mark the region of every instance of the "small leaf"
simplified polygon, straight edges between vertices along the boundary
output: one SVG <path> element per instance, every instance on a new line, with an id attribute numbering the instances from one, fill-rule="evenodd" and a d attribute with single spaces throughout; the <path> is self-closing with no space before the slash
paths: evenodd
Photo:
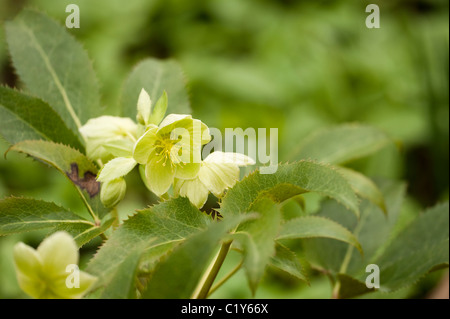
<path id="1" fill-rule="evenodd" d="M 359 216 L 359 202 L 354 192 L 345 178 L 330 166 L 308 161 L 302 161 L 290 164 L 280 165 L 276 173 L 270 175 L 260 174 L 257 171 L 243 179 L 227 192 L 222 201 L 220 212 L 223 216 L 233 215 L 239 213 L 248 212 L 252 204 L 261 197 L 267 197 L 276 202 L 281 202 L 297 195 L 309 192 L 316 192 L 334 199 L 352 211 L 355 215 Z"/>
<path id="2" fill-rule="evenodd" d="M 329 219 L 316 216 L 306 216 L 292 219 L 283 224 L 276 240 L 285 239 L 316 238 L 329 238 L 341 241 L 349 244 L 357 248 L 362 255 L 362 248 L 355 236 L 348 230 L 341 225 Z"/>
<path id="3" fill-rule="evenodd" d="M 369 200 L 376 205 L 382 210 L 384 214 L 387 214 L 387 210 L 385 202 L 382 194 L 378 187 L 368 178 L 364 175 L 360 173 L 353 170 L 347 168 L 339 167 L 338 170 L 348 181 L 355 192 L 361 197 Z"/>
<path id="4" fill-rule="evenodd" d="M 89 119 L 99 116 L 101 112 L 100 106 L 99 89 L 91 63 L 83 48 L 67 30 L 44 14 L 26 8 L 12 21 L 6 23 L 6 36 L 14 66 L 21 80 L 29 91 L 49 104 L 61 117 L 70 129 L 79 136 L 78 128 Z"/>
<path id="5" fill-rule="evenodd" d="M 63 226 L 68 228 L 79 227 L 92 228 L 94 224 L 55 204 L 39 200 L 31 199 L 9 197 L 0 201 L 0 236 L 13 234 L 48 228 L 59 227 Z"/>
<path id="6" fill-rule="evenodd" d="M 11 145 L 26 140 L 34 140 L 41 139 L 69 145 L 83 152 L 84 148 L 77 136 L 69 129 L 58 114 L 46 103 L 39 99 L 27 95 L 21 92 L 6 87 L 0 86 L 0 133 Z"/>
<path id="7" fill-rule="evenodd" d="M 356 124 L 347 125 L 349 124 L 323 130 L 314 133 L 305 139 L 299 150 L 290 158 L 299 160 L 304 159 L 308 159 L 326 163 L 337 164 L 341 164 L 370 155 L 387 145 L 391 141 L 385 133 L 373 127 Z"/>
<path id="8" fill-rule="evenodd" d="M 141 89 L 144 88 L 153 100 L 163 95 L 165 89 L 170 99 L 170 103 L 168 107 L 169 113 L 186 114 L 191 114 L 190 104 L 185 86 L 185 82 L 183 72 L 180 66 L 175 61 L 171 60 L 163 61 L 155 59 L 146 59 L 138 64 L 126 80 L 122 89 L 122 96 L 121 100 L 122 108 L 122 116 L 136 118 L 137 112 L 136 106 Z M 154 116 L 159 117 L 162 112 L 165 101 L 162 100 L 161 110 Z"/>
<path id="9" fill-rule="evenodd" d="M 86 206 L 100 217 L 103 217 L 108 211 L 102 204 L 100 200 L 100 183 L 96 181 L 97 171 L 97 167 L 83 154 L 76 150 L 64 145 L 46 141 L 23 141 L 12 146 L 10 150 L 24 153 L 33 157 L 54 167 L 63 174 L 75 185 L 78 192 Z"/>

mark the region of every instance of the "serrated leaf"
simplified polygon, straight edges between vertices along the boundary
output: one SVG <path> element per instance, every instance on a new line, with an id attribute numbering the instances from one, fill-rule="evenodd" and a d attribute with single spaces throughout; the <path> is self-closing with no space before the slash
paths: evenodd
<path id="1" fill-rule="evenodd" d="M 96 181 L 97 172 L 97 168 L 85 155 L 74 149 L 68 146 L 47 141 L 24 141 L 14 145 L 9 149 L 27 154 L 54 167 L 73 183 L 86 206 L 100 217 L 105 216 L 108 211 L 102 204 L 100 200 L 100 183 Z"/>
<path id="2" fill-rule="evenodd" d="M 448 202 L 444 204 L 438 205 L 422 214 L 402 231 L 396 237 L 386 249 L 384 252 L 374 263 L 380 267 L 380 289 L 384 291 L 393 291 L 412 284 L 416 282 L 424 275 L 436 267 L 444 265 L 449 266 L 449 206 Z"/>
<path id="3" fill-rule="evenodd" d="M 245 269 L 251 291 L 254 294 L 259 283 L 270 260 L 275 254 L 275 244 L 274 240 L 278 232 L 281 220 L 281 214 L 279 208 L 274 202 L 267 198 L 263 198 L 252 205 L 251 212 L 258 213 L 259 218 L 246 222 L 239 226 L 236 234 L 243 234 L 244 236 L 235 237 L 238 242 L 244 247 L 244 261 L 243 265 Z"/>
<path id="4" fill-rule="evenodd" d="M 280 165 L 276 173 L 269 175 L 261 174 L 257 171 L 243 179 L 227 192 L 222 201 L 220 212 L 223 216 L 227 216 L 245 212 L 248 212 L 252 204 L 261 197 L 268 197 L 276 202 L 281 202 L 297 195 L 309 192 L 316 192 L 334 199 L 349 209 L 359 217 L 359 201 L 346 179 L 333 168 L 330 166 L 309 161 L 301 161 L 290 164 Z"/>
<path id="5" fill-rule="evenodd" d="M 69 229 L 80 227 L 92 228 L 95 225 L 91 222 L 85 220 L 64 208 L 52 203 L 34 199 L 18 198 L 11 197 L 0 200 L 0 236 L 13 234 L 48 228 L 59 227 L 63 226 Z"/>
<path id="6" fill-rule="evenodd" d="M 231 229 L 235 227 L 248 216 L 242 216 L 231 216 L 218 222 L 211 223 L 207 229 L 193 235 L 177 247 L 174 250 L 168 257 L 157 265 L 155 270 L 147 285 L 147 290 L 142 294 L 142 298 L 147 299 L 184 299 L 191 298 L 204 271 L 211 256 L 218 247 L 220 240 L 224 238 Z"/>
<path id="7" fill-rule="evenodd" d="M 335 164 L 341 164 L 370 155 L 377 151 L 386 145 L 391 141 L 385 133 L 373 127 L 357 124 L 347 124 L 329 129 L 321 130 L 312 134 L 304 140 L 299 149 L 291 158 L 296 160 L 307 159 L 314 160 L 320 162 Z"/>
<path id="8" fill-rule="evenodd" d="M 387 213 L 386 205 L 383 196 L 381 192 L 374 182 L 372 182 L 369 178 L 362 174 L 353 170 L 339 166 L 338 170 L 348 181 L 355 192 L 361 197 L 367 199 L 376 205 L 382 210 L 384 214 L 388 214 Z"/>
<path id="9" fill-rule="evenodd" d="M 292 251 L 279 243 L 276 243 L 275 248 L 276 252 L 274 256 L 270 259 L 269 265 L 276 268 L 281 270 L 299 279 L 309 283 L 308 277 L 309 273 L 309 265 L 304 259 L 302 263 L 296 254 Z"/>
<path id="10" fill-rule="evenodd" d="M 122 91 L 121 103 L 122 105 L 122 116 L 129 117 L 135 120 L 137 113 L 137 103 L 140 91 L 143 87 L 153 100 L 159 99 L 166 90 L 169 101 L 168 104 L 168 113 L 187 114 L 191 113 L 190 105 L 185 86 L 185 82 L 183 72 L 179 64 L 172 60 L 163 61 L 151 58 L 153 59 L 147 59 L 139 63 L 134 69 L 125 82 Z"/>
<path id="11" fill-rule="evenodd" d="M 14 66 L 21 80 L 29 91 L 51 105 L 72 131 L 79 135 L 78 128 L 89 119 L 98 116 L 101 112 L 98 86 L 90 60 L 80 44 L 69 34 L 65 28 L 43 14 L 33 10 L 25 9 L 14 20 L 5 24 L 8 45 Z"/>
<path id="12" fill-rule="evenodd" d="M 329 219 L 316 216 L 306 216 L 292 219 L 283 224 L 276 240 L 287 239 L 316 238 L 320 237 L 323 238 L 329 238 L 341 241 L 350 244 L 359 250 L 361 254 L 363 252 L 360 244 L 354 235 L 347 229 L 341 225 Z"/>
<path id="13" fill-rule="evenodd" d="M 198 232 L 206 228 L 210 221 L 208 217 L 190 204 L 189 200 L 185 198 L 177 198 L 140 211 L 135 215 L 126 220 L 112 235 L 106 243 L 104 244 L 91 261 L 88 267 L 89 272 L 99 277 L 97 285 L 102 286 L 109 284 L 114 274 L 130 253 L 138 246 L 148 250 L 153 247 L 160 246 L 175 242 L 180 242 L 184 240 L 189 236 Z M 173 247 L 166 245 L 168 251 Z"/>
<path id="14" fill-rule="evenodd" d="M 26 140 L 36 140 L 41 139 L 69 145 L 83 152 L 84 148 L 77 136 L 71 131 L 56 112 L 46 103 L 39 99 L 27 95 L 21 92 L 6 87 L 0 86 L 0 133 L 11 145 Z"/>

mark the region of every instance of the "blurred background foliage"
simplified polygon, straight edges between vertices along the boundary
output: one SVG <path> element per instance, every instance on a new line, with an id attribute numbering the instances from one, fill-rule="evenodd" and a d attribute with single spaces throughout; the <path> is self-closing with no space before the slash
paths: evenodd
<path id="1" fill-rule="evenodd" d="M 374 155 L 351 165 L 371 177 L 407 180 L 408 192 L 400 221 L 405 224 L 424 208 L 448 197 L 449 151 L 449 2 L 445 0 L 335 1 L 277 0 L 94 0 L 0 0 L 0 84 L 21 88 L 20 83 L 12 68 L 4 39 L 3 21 L 11 19 L 24 7 L 33 7 L 44 12 L 64 24 L 67 14 L 64 8 L 73 2 L 80 7 L 81 28 L 68 30 L 83 44 L 92 60 L 102 87 L 102 106 L 107 114 L 118 115 L 121 85 L 135 64 L 146 57 L 174 58 L 180 62 L 185 72 L 194 116 L 219 129 L 230 127 L 279 128 L 279 161 L 295 161 L 296 149 L 304 137 L 317 129 L 347 122 L 358 122 L 370 124 L 387 132 L 397 143 Z M 20 155 L 10 153 L 0 160 L 0 196 L 30 196 L 55 202 L 78 212 L 84 210 L 72 186 L 55 171 Z M 325 276 L 313 277 L 310 287 L 282 274 L 269 271 L 255 297 L 262 298 L 328 298 L 331 294 L 331 287 Z M 41 232 L 0 238 L 0 298 L 24 297 L 17 285 L 13 269 L 11 248 L 19 239 L 36 247 L 43 236 Z M 127 196 L 118 208 L 124 217 L 154 201 L 135 174 L 129 177 Z M 418 286 L 387 295 L 372 294 L 365 297 L 399 298 L 427 296 L 442 274 L 436 273 L 421 281 Z M 247 298 L 251 296 L 242 271 L 236 276 L 212 297 Z M 379 4 L 381 11 L 381 29 L 367 29 L 365 6 L 370 3 Z M 95 241 L 82 249 L 82 261 L 89 258 L 100 241 Z M 306 200 L 311 210 L 317 205 L 317 198 L 310 196 Z M 0 140 L 0 153 L 4 153 L 9 145 Z"/>

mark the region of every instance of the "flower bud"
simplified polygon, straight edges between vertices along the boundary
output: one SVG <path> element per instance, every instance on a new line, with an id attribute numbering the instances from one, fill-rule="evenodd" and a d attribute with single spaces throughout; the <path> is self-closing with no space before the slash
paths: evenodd
<path id="1" fill-rule="evenodd" d="M 101 188 L 100 197 L 103 204 L 107 207 L 113 207 L 117 205 L 124 197 L 126 192 L 126 183 L 124 178 L 119 178 L 103 183 Z"/>

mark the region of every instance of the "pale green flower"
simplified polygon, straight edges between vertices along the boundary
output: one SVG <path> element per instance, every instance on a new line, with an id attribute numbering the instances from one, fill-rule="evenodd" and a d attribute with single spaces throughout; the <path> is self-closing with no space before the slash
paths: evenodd
<path id="1" fill-rule="evenodd" d="M 237 153 L 226 153 L 218 151 L 209 155 L 201 164 L 200 170 L 196 178 L 189 180 L 176 179 L 174 185 L 174 191 L 177 196 L 187 197 L 193 205 L 199 208 L 203 207 L 207 200 L 210 191 L 217 197 L 221 197 L 224 191 L 234 186 L 239 179 L 240 171 L 238 167 L 252 165 L 256 164 L 250 157 Z"/>
<path id="2" fill-rule="evenodd" d="M 78 263 L 79 259 L 78 249 L 72 237 L 67 232 L 57 232 L 44 240 L 36 250 L 29 246 L 21 242 L 15 245 L 14 250 L 14 261 L 18 282 L 21 289 L 33 298 L 44 299 L 77 299 L 83 297 L 90 289 L 97 279 L 86 272 L 78 271 L 78 277 L 74 275 L 72 271 Z M 79 282 L 78 288 L 74 281 L 79 278 Z"/>
<path id="3" fill-rule="evenodd" d="M 83 126 L 79 130 L 86 141 L 86 152 L 88 157 L 94 160 L 100 159 L 105 162 L 114 157 L 128 155 L 130 155 L 138 136 L 138 125 L 128 118 L 124 118 L 111 116 L 102 116 L 97 118 L 91 119 Z"/>
<path id="4" fill-rule="evenodd" d="M 199 120 L 194 119 L 189 115 L 169 114 L 162 122 L 158 128 L 156 125 L 150 125 L 144 135 L 140 137 L 136 144 L 134 149 L 133 158 L 140 164 L 145 165 L 145 176 L 148 187 L 158 196 L 165 194 L 173 183 L 175 178 L 180 179 L 192 179 L 196 177 L 200 169 L 201 163 L 201 150 L 202 146 L 211 140 L 208 127 Z"/>

